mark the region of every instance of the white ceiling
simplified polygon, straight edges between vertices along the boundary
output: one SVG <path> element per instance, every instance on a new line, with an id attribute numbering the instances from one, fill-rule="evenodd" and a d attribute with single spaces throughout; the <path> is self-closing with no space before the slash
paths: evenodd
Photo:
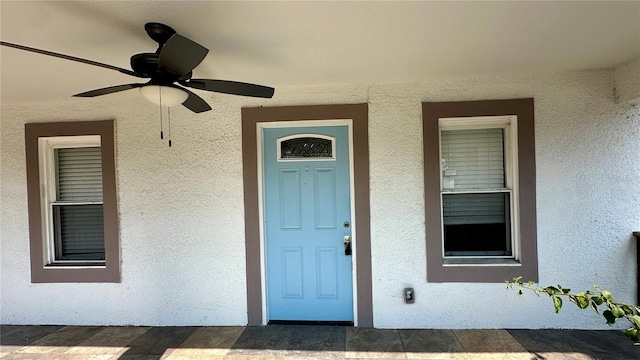
<path id="1" fill-rule="evenodd" d="M 191 2 L 184 1 L 25 2 L 0 1 L 0 40 L 90 59 L 129 69 L 129 57 L 135 53 L 155 51 L 157 44 L 146 35 L 143 24 L 150 21 L 161 22 L 171 26 L 179 33 L 210 49 L 208 56 L 194 72 L 194 78 L 228 79 L 275 86 L 290 85 L 413 81 L 432 78 L 478 76 L 505 73 L 528 73 L 611 68 L 640 56 L 640 1 L 566 2 L 531 2 L 515 1 L 493 2 Z M 139 80 L 113 71 L 0 46 L 1 100 L 4 104 L 69 99 L 71 94 Z"/>

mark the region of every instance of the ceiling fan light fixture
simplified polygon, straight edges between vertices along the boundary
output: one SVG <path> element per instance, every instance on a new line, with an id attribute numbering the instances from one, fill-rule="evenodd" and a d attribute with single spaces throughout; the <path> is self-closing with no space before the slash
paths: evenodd
<path id="1" fill-rule="evenodd" d="M 155 104 L 170 107 L 182 104 L 188 97 L 188 93 L 178 88 L 170 86 L 154 85 L 147 85 L 139 88 L 140 93 L 148 100 Z"/>

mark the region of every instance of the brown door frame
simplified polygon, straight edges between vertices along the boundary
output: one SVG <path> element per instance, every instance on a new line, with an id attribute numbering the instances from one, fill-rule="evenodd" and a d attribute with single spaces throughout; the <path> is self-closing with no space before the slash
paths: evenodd
<path id="1" fill-rule="evenodd" d="M 357 248 L 356 257 L 357 276 L 356 283 L 357 292 L 354 297 L 357 303 L 357 326 L 362 327 L 373 327 L 371 257 L 369 187 L 368 132 L 368 104 L 349 104 L 345 105 L 324 105 L 248 108 L 242 108 L 242 144 L 245 222 L 246 274 L 248 326 L 263 326 L 261 251 L 260 244 L 258 158 L 257 124 L 265 122 L 304 121 L 342 119 L 351 119 L 353 123 L 353 155 L 355 218 Z"/>

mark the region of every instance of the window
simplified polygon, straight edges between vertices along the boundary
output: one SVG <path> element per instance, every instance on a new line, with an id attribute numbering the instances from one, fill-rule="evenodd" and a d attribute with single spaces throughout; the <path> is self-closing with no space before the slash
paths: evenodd
<path id="1" fill-rule="evenodd" d="M 285 137 L 278 139 L 277 150 L 277 155 L 278 161 L 304 160 L 307 161 L 316 159 L 319 160 L 335 160 L 335 138 L 328 136 L 317 134 L 299 134 Z"/>
<path id="2" fill-rule="evenodd" d="M 469 257 L 498 258 L 514 258 L 512 217 L 517 218 L 517 209 L 513 209 L 512 202 L 518 197 L 514 187 L 515 154 L 511 154 L 515 137 L 512 131 L 516 126 L 516 117 L 497 117 L 495 118 L 459 118 L 439 119 L 441 164 L 441 183 L 443 234 L 443 253 L 445 260 L 462 259 Z"/>
<path id="3" fill-rule="evenodd" d="M 120 282 L 118 224 L 115 183 L 114 142 L 114 132 L 113 121 L 87 122 L 27 124 L 25 128 L 27 159 L 27 177 L 29 201 L 30 239 L 32 282 Z"/>
<path id="4" fill-rule="evenodd" d="M 71 137 L 39 138 L 40 172 L 44 185 L 42 195 L 43 228 L 45 236 L 48 265 L 104 265 L 104 246 L 103 205 L 100 136 L 73 136 Z"/>
<path id="5" fill-rule="evenodd" d="M 427 280 L 433 282 L 502 282 L 520 274 L 528 279 L 537 280 L 537 256 L 535 210 L 535 162 L 532 99 L 520 99 L 446 103 L 423 103 L 423 114 L 425 173 L 425 199 L 427 255 Z"/>

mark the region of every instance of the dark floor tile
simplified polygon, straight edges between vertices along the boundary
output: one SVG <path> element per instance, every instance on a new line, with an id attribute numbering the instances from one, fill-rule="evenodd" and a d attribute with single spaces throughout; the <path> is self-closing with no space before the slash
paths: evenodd
<path id="1" fill-rule="evenodd" d="M 22 354 L 38 354 L 44 358 L 49 357 L 53 354 L 60 354 L 65 352 L 104 329 L 103 327 L 85 326 L 66 326 L 39 339 L 13 352 L 9 355 Z"/>
<path id="2" fill-rule="evenodd" d="M 358 328 L 348 327 L 346 333 L 346 352 L 345 357 L 350 358 L 406 358 L 398 330 L 363 328 Z"/>
<path id="3" fill-rule="evenodd" d="M 360 328 L 347 328 L 347 337 L 346 350 L 361 350 L 384 351 L 402 351 L 403 347 L 398 330 L 386 329 Z"/>
<path id="4" fill-rule="evenodd" d="M 594 353 L 598 359 L 607 360 L 615 360 L 640 359 L 640 346 L 636 346 L 619 330 L 602 330 L 598 331 L 590 330 L 563 330 L 572 338 L 576 347 L 585 349 Z"/>
<path id="5" fill-rule="evenodd" d="M 464 330 L 453 330 L 454 334 L 469 356 L 473 360 L 490 360 L 499 359 L 522 360 L 530 360 L 535 359 L 518 341 L 505 330 L 501 329 L 466 329 Z"/>
<path id="6" fill-rule="evenodd" d="M 247 327 L 245 329 L 232 348 L 233 350 L 240 349 L 263 349 L 286 350 L 292 337 L 292 327 L 285 325 L 269 325 L 262 327 Z"/>
<path id="7" fill-rule="evenodd" d="M 32 343 L 31 345 L 42 347 L 44 346 L 63 347 L 67 347 L 74 346 L 84 341 L 104 329 L 104 327 L 92 326 L 66 326 Z"/>
<path id="8" fill-rule="evenodd" d="M 307 325 L 291 326 L 292 333 L 292 337 L 287 348 L 288 352 L 287 356 L 299 357 L 329 359 L 334 358 L 344 358 L 344 353 L 346 346 L 346 328 L 343 326 Z"/>
<path id="9" fill-rule="evenodd" d="M 89 338 L 83 342 L 65 352 L 65 355 L 77 355 L 77 357 L 85 356 L 88 358 L 98 358 L 102 355 L 118 355 L 123 353 L 127 350 L 127 346 L 149 329 L 148 327 L 106 327 L 95 335 Z"/>
<path id="10" fill-rule="evenodd" d="M 521 329 L 517 330 L 507 330 L 519 343 L 537 359 L 554 360 L 559 360 L 563 359 L 572 360 L 581 360 L 596 359 L 597 357 L 594 352 L 584 348 L 582 344 L 577 341 L 565 330 L 550 329 L 538 330 Z"/>
<path id="11" fill-rule="evenodd" d="M 115 357 L 109 360 L 159 360 L 163 359 L 163 355 L 129 355 L 123 354 L 125 355 L 120 355 Z"/>
<path id="12" fill-rule="evenodd" d="M 0 325 L 0 337 L 9 332 L 20 328 L 24 326 L 19 325 Z"/>
<path id="13" fill-rule="evenodd" d="M 344 351 L 346 347 L 346 331 L 345 327 L 339 326 L 300 326 L 291 326 L 293 334 L 292 338 L 287 348 L 289 350 L 320 351 Z"/>
<path id="14" fill-rule="evenodd" d="M 3 325 L 0 334 L 0 345 L 5 346 L 22 346 L 27 345 L 64 327 L 62 326 L 9 326 Z"/>
<path id="15" fill-rule="evenodd" d="M 122 355 L 124 360 L 125 356 L 138 356 L 142 355 L 155 356 L 161 356 L 169 349 L 177 348 L 193 333 L 199 328 L 196 327 L 152 327 L 141 335 L 134 341 L 128 345 L 129 349 Z"/>
<path id="16" fill-rule="evenodd" d="M 82 347 L 122 347 L 127 346 L 150 329 L 150 327 L 126 326 L 116 326 L 112 327 L 107 327 L 90 338 L 78 345 Z"/>
<path id="17" fill-rule="evenodd" d="M 466 352 L 451 330 L 428 329 L 420 330 L 399 330 L 399 334 L 402 341 L 403 346 L 408 358 L 417 359 L 468 359 Z"/>
<path id="18" fill-rule="evenodd" d="M 29 344 L 62 328 L 64 326 L 10 326 L 4 325 L 0 331 L 0 357 L 3 357 Z"/>
<path id="19" fill-rule="evenodd" d="M 293 336 L 292 327 L 285 325 L 269 325 L 262 327 L 247 327 L 240 336 L 227 355 L 232 356 L 267 356 L 280 357 L 285 355 L 289 344 Z"/>
<path id="20" fill-rule="evenodd" d="M 226 355 L 242 333 L 244 329 L 243 327 L 202 327 L 197 330 L 176 349 L 167 354 L 172 358 L 179 359 L 187 359 L 193 357 L 221 357 Z"/>

